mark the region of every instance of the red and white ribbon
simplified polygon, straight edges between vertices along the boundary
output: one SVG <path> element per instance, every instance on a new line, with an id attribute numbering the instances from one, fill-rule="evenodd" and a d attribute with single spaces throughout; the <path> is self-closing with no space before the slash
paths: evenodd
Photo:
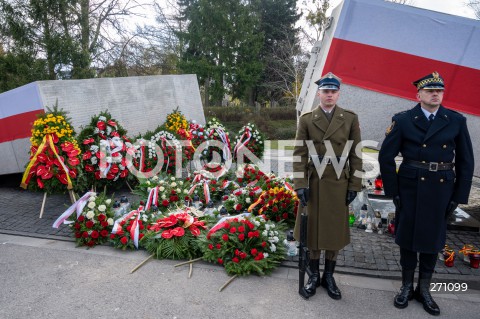
<path id="1" fill-rule="evenodd" d="M 150 209 L 152 205 L 154 205 L 158 206 L 158 199 L 159 187 L 157 186 L 150 190 L 150 192 L 148 196 L 146 205 L 145 210 L 149 210 Z"/>
<path id="2" fill-rule="evenodd" d="M 222 218 L 212 227 L 208 233 L 208 235 L 210 235 L 214 233 L 218 230 L 224 227 L 224 225 L 230 220 L 234 220 L 232 219 L 243 217 L 247 217 L 251 215 L 250 213 L 243 213 L 233 216 L 227 216 Z"/>
<path id="3" fill-rule="evenodd" d="M 71 215 L 76 209 L 77 213 L 77 220 L 79 216 L 80 216 L 90 197 L 96 195 L 96 193 L 94 192 L 88 192 L 85 194 L 78 200 L 67 209 L 63 214 L 59 216 L 55 222 L 54 222 L 52 227 L 54 228 L 58 228 L 62 223 L 65 224 L 69 224 L 73 222 L 74 221 L 67 221 L 66 219 L 71 216 Z"/>
<path id="4" fill-rule="evenodd" d="M 246 147 L 246 146 L 251 138 L 252 136 L 252 135 L 248 127 L 247 128 L 246 126 L 245 131 L 239 140 L 234 149 L 234 152 L 235 156 L 239 156 L 237 154 L 240 150 L 241 148 Z M 242 140 L 246 137 L 245 141 Z"/>

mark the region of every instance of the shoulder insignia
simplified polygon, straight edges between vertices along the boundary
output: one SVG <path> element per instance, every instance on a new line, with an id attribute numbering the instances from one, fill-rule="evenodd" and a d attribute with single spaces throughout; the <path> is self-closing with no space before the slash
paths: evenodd
<path id="1" fill-rule="evenodd" d="M 354 115 L 356 115 L 356 113 L 350 110 L 346 109 L 344 109 L 345 112 L 350 113 Z"/>
<path id="2" fill-rule="evenodd" d="M 395 121 L 392 121 L 391 125 L 387 128 L 385 133 L 386 137 L 393 129 L 395 124 Z"/>

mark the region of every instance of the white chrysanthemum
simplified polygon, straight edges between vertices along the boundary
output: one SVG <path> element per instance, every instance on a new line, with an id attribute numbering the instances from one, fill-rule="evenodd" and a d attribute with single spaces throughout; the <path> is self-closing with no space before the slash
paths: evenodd
<path id="1" fill-rule="evenodd" d="M 165 189 L 165 187 L 161 186 L 159 187 L 159 191 L 163 192 Z"/>
<path id="2" fill-rule="evenodd" d="M 177 188 L 176 191 L 177 193 L 181 193 L 181 189 L 179 188 Z"/>
<path id="3" fill-rule="evenodd" d="M 263 255 L 264 255 L 264 258 L 268 258 L 269 254 L 265 252 Z"/>
<path id="4" fill-rule="evenodd" d="M 270 224 L 266 223 L 268 224 L 265 224 L 265 229 L 268 230 L 270 229 Z"/>
<path id="5" fill-rule="evenodd" d="M 251 203 L 251 199 L 248 197 L 249 198 L 245 198 L 247 199 L 245 200 L 247 204 Z"/>
<path id="6" fill-rule="evenodd" d="M 188 190 L 186 189 L 184 189 L 183 192 L 184 194 L 188 194 Z"/>
<path id="7" fill-rule="evenodd" d="M 103 205 L 99 205 L 98 208 L 98 209 L 100 212 L 104 212 L 106 210 L 106 206 L 102 204 Z"/>
<path id="8" fill-rule="evenodd" d="M 89 207 L 87 208 L 93 209 L 96 205 L 94 201 L 90 201 L 92 202 L 89 202 L 87 206 Z"/>
<path id="9" fill-rule="evenodd" d="M 275 234 L 272 230 L 271 232 L 270 230 L 269 235 L 271 237 L 275 236 Z"/>
<path id="10" fill-rule="evenodd" d="M 253 222 L 257 227 L 261 224 L 260 223 L 258 220 L 254 220 Z"/>
<path id="11" fill-rule="evenodd" d="M 90 160 L 93 165 L 97 164 L 98 160 L 97 157 L 91 157 L 91 159 Z"/>
<path id="12" fill-rule="evenodd" d="M 267 237 L 268 237 L 268 232 L 269 231 L 265 230 L 262 232 L 262 236 Z"/>
<path id="13" fill-rule="evenodd" d="M 108 218 L 108 220 L 107 221 L 110 226 L 114 224 L 114 220 L 112 218 Z"/>
<path id="14" fill-rule="evenodd" d="M 165 184 L 164 183 L 164 180 L 160 180 L 158 184 L 161 185 Z"/>
<path id="15" fill-rule="evenodd" d="M 88 219 L 92 219 L 95 215 L 93 211 L 88 211 L 86 215 L 86 216 Z"/>
<path id="16" fill-rule="evenodd" d="M 175 187 L 178 185 L 176 184 L 178 183 L 174 182 L 170 184 L 171 187 Z"/>
<path id="17" fill-rule="evenodd" d="M 108 205 L 112 204 L 111 203 L 111 199 L 107 199 L 106 201 L 105 199 L 105 203 Z"/>
<path id="18" fill-rule="evenodd" d="M 161 196 L 162 200 L 167 198 L 165 194 L 164 194 Z"/>
<path id="19" fill-rule="evenodd" d="M 276 246 L 272 243 L 271 242 L 270 249 L 273 253 L 274 252 L 276 251 Z"/>
<path id="20" fill-rule="evenodd" d="M 104 116 L 99 116 L 99 121 L 106 121 L 106 117 Z"/>
<path id="21" fill-rule="evenodd" d="M 94 134 L 98 134 L 100 131 L 97 127 L 94 129 Z"/>

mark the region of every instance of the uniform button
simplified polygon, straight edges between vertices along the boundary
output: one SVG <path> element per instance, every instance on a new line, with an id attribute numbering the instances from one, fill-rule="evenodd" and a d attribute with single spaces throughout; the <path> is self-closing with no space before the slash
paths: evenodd
<path id="1" fill-rule="evenodd" d="M 423 177 L 421 177 L 421 180 L 424 181 L 426 179 Z"/>
<path id="2" fill-rule="evenodd" d="M 444 182 L 444 179 L 440 179 L 440 182 Z"/>
<path id="3" fill-rule="evenodd" d="M 447 149 L 447 145 L 443 145 L 444 150 L 446 147 Z"/>
<path id="4" fill-rule="evenodd" d="M 426 163 L 426 161 L 422 161 L 422 163 Z"/>
<path id="5" fill-rule="evenodd" d="M 424 148 L 428 146 L 425 144 L 422 145 L 423 149 Z"/>

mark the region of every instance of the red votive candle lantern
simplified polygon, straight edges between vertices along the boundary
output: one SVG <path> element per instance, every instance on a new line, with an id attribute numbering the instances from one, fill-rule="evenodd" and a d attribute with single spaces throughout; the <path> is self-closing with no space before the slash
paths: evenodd
<path id="1" fill-rule="evenodd" d="M 469 254 L 470 260 L 470 266 L 473 268 L 477 269 L 479 268 L 480 260 L 480 251 L 476 249 L 472 249 Z"/>
<path id="2" fill-rule="evenodd" d="M 453 250 L 449 249 L 450 250 L 445 250 L 443 256 L 444 254 L 444 258 L 445 266 L 448 267 L 453 267 L 454 265 L 455 256 L 455 252 Z"/>

